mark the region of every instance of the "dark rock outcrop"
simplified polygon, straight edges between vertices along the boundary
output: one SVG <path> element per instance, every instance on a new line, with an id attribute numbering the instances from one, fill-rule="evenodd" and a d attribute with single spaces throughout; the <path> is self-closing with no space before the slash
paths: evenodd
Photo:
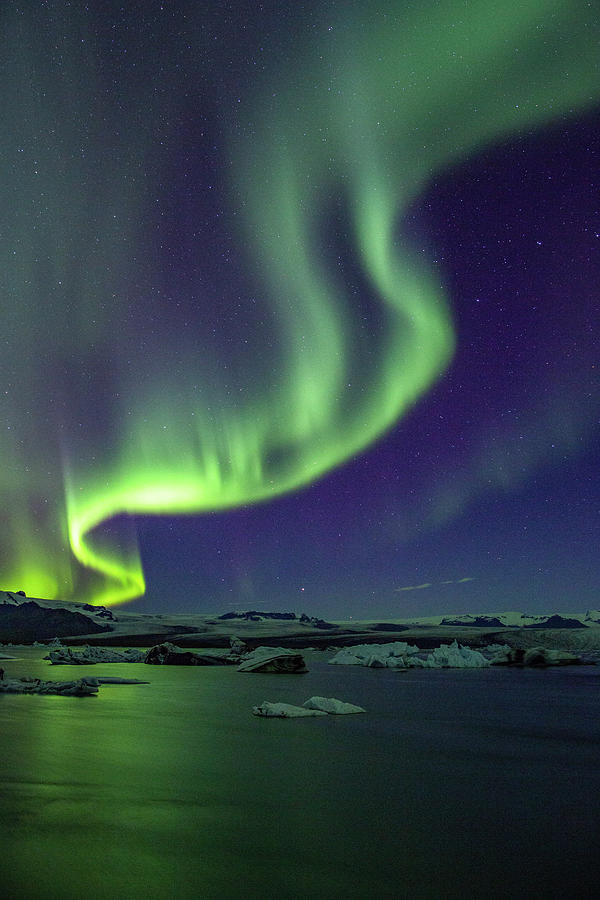
<path id="1" fill-rule="evenodd" d="M 217 618 L 222 621 L 227 620 L 242 620 L 256 622 L 264 620 L 268 620 L 292 622 L 296 621 L 303 625 L 312 626 L 310 627 L 326 630 L 338 628 L 337 625 L 328 622 L 320 618 L 308 615 L 304 613 L 299 616 L 295 613 L 291 612 L 271 612 L 255 610 L 249 610 L 244 612 L 233 611 L 221 615 Z"/>
<path id="2" fill-rule="evenodd" d="M 15 643 L 30 643 L 36 640 L 41 641 L 57 637 L 107 632 L 111 630 L 110 626 L 101 625 L 86 615 L 60 608 L 43 607 L 31 600 L 18 605 L 0 604 L 0 641 Z"/>
<path id="3" fill-rule="evenodd" d="M 260 621 L 261 619 L 284 620 L 293 621 L 297 619 L 296 613 L 286 612 L 268 612 L 253 610 L 242 612 L 235 611 L 226 613 L 218 617 L 221 620 L 231 620 L 236 619 L 254 621 Z"/>
<path id="4" fill-rule="evenodd" d="M 371 631 L 396 632 L 400 632 L 410 630 L 409 626 L 395 623 L 377 623 L 371 626 Z"/>
<path id="5" fill-rule="evenodd" d="M 298 620 L 301 624 L 320 629 L 329 630 L 338 628 L 338 626 L 334 624 L 317 617 L 311 617 L 306 614 L 302 614 Z"/>
<path id="6" fill-rule="evenodd" d="M 86 603 L 82 605 L 83 610 L 84 609 L 91 612 L 100 618 L 105 618 L 111 620 L 116 620 L 112 612 L 104 606 L 95 606 L 91 604 Z"/>
<path id="7" fill-rule="evenodd" d="M 587 626 L 578 619 L 566 618 L 559 615 L 553 615 L 538 622 L 537 622 L 523 626 L 528 629 L 537 628 L 558 628 L 562 629 L 571 628 L 587 628 Z"/>
<path id="8" fill-rule="evenodd" d="M 440 625 L 446 626 L 475 627 L 490 627 L 507 628 L 497 617 L 482 615 L 455 619 L 447 617 L 441 620 Z"/>

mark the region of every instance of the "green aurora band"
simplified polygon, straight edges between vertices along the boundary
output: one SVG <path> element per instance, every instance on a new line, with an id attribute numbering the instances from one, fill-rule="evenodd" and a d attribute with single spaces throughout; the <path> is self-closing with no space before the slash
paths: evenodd
<path id="1" fill-rule="evenodd" d="M 199 284 L 190 285 L 159 269 L 160 187 L 168 174 L 169 121 L 175 121 L 185 80 L 198 76 L 193 66 L 169 79 L 163 73 L 174 36 L 158 35 L 136 50 L 143 66 L 119 69 L 119 84 L 105 82 L 108 41 L 86 22 L 86 11 L 57 1 L 46 11 L 3 6 L 2 128 L 1 275 L 3 358 L 0 447 L 1 586 L 33 595 L 117 604 L 143 594 L 145 583 L 131 515 L 199 513 L 253 503 L 302 487 L 355 455 L 392 427 L 446 369 L 452 357 L 455 336 L 439 279 L 401 238 L 402 217 L 435 175 L 491 143 L 598 103 L 598 23 L 584 0 L 525 0 L 419 3 L 417 12 L 389 3 L 381 11 L 366 3 L 347 8 L 345 20 L 323 28 L 247 91 L 230 136 L 231 174 L 228 199 L 232 234 L 248 271 L 248 298 L 222 297 L 201 243 L 195 249 Z M 182 291 L 199 309 L 191 327 L 176 300 Z M 238 323 L 226 340 L 219 337 L 213 314 L 218 305 L 222 321 Z M 346 230 L 341 256 L 330 233 Z"/>

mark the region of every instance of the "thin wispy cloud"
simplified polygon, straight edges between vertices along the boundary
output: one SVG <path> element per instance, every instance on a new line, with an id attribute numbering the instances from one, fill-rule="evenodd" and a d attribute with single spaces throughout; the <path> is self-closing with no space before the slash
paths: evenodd
<path id="1" fill-rule="evenodd" d="M 405 592 L 426 589 L 435 586 L 453 584 L 463 584 L 475 580 L 475 577 L 467 576 L 459 579 L 445 580 L 435 583 L 427 582 L 416 585 L 402 586 L 395 589 L 395 592 Z"/>

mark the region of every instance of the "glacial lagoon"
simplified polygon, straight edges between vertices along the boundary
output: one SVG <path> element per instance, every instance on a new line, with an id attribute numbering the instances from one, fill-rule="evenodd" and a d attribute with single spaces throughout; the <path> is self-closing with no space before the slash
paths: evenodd
<path id="1" fill-rule="evenodd" d="M 354 898 L 467 898 L 596 896 L 600 865 L 600 668 L 423 670 L 396 671 L 328 665 L 329 653 L 307 652 L 308 675 L 243 674 L 230 667 L 186 668 L 109 664 L 78 668 L 77 675 L 123 676 L 150 680 L 148 685 L 103 685 L 96 697 L 0 696 L 2 894 L 24 900 L 87 898 Z M 299 704 L 312 695 L 336 697 L 365 707 L 366 715 L 284 720 L 252 716 L 252 707 L 266 700 Z M 1 663 L 7 673 L 57 679 L 73 678 L 73 668 L 48 665 L 43 647 L 13 650 L 22 659 Z"/>

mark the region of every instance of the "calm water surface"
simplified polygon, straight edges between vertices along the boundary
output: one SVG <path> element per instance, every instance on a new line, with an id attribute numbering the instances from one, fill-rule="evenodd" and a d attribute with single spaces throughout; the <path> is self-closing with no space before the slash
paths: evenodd
<path id="1" fill-rule="evenodd" d="M 310 674 L 299 676 L 241 674 L 230 668 L 177 668 L 119 664 L 85 667 L 52 667 L 41 659 L 45 650 L 26 649 L 21 660 L 2 663 L 7 675 L 31 674 L 60 681 L 87 674 L 148 678 L 149 685 L 105 685 L 95 698 L 0 696 L 1 895 L 22 898 L 274 898 L 448 898 L 597 896 L 600 871 L 600 667 L 536 670 L 458 670 L 393 672 L 327 665 L 328 654 L 306 653 Z M 251 707 L 265 699 L 299 703 L 315 693 L 364 705 L 367 715 L 293 720 L 261 719 L 251 716 Z"/>

